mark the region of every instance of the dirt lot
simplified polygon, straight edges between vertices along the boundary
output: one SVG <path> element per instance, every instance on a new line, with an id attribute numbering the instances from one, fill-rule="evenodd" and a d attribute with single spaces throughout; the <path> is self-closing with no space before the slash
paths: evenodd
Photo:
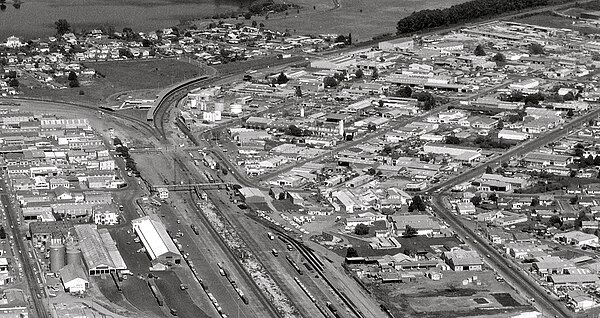
<path id="1" fill-rule="evenodd" d="M 408 283 L 372 283 L 367 285 L 378 300 L 386 305 L 396 316 L 409 317 L 472 317 L 476 316 L 495 317 L 506 317 L 507 313 L 514 313 L 528 310 L 532 310 L 520 296 L 516 295 L 508 285 L 496 281 L 494 272 L 490 271 L 478 272 L 459 272 L 443 271 L 443 278 L 439 281 L 434 281 L 422 276 L 416 275 L 416 281 Z M 475 275 L 478 279 L 466 285 L 462 284 L 463 280 L 471 278 Z M 482 282 L 477 286 L 476 281 Z"/>

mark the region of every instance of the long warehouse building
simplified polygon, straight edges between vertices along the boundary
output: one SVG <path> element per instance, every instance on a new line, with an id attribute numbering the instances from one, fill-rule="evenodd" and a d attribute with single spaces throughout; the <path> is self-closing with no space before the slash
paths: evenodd
<path id="1" fill-rule="evenodd" d="M 90 276 L 113 273 L 127 269 L 126 264 L 117 248 L 116 243 L 112 238 L 107 229 L 97 229 L 97 225 L 86 224 L 81 225 L 76 225 L 74 228 L 78 238 L 85 266 Z"/>
<path id="2" fill-rule="evenodd" d="M 165 227 L 160 220 L 155 216 L 146 216 L 132 221 L 133 228 L 143 244 L 150 258 L 153 265 L 160 263 L 166 265 L 181 264 L 181 256 L 175 244 L 167 232 Z"/>

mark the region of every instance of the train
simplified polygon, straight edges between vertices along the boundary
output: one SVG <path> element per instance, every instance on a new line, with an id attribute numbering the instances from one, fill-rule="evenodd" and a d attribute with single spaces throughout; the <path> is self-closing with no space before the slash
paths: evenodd
<path id="1" fill-rule="evenodd" d="M 288 255 L 286 258 L 293 268 L 297 271 L 299 275 L 303 275 L 303 271 L 302 270 L 290 256 Z"/>

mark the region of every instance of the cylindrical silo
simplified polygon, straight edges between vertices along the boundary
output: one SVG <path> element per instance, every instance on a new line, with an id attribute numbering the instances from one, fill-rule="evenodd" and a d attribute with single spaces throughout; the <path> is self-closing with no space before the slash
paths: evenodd
<path id="1" fill-rule="evenodd" d="M 53 242 L 50 246 L 50 267 L 51 271 L 55 273 L 59 271 L 63 267 L 65 266 L 65 256 L 66 250 L 65 246 L 62 242 L 58 241 L 59 242 Z"/>
<path id="2" fill-rule="evenodd" d="M 72 264 L 79 265 L 81 264 L 81 251 L 78 246 L 74 245 L 71 245 L 67 247 L 66 251 L 67 259 L 67 263 L 68 265 Z"/>

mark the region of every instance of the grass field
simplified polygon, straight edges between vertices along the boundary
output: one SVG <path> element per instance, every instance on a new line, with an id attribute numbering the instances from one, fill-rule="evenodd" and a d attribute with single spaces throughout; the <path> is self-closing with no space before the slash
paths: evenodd
<path id="1" fill-rule="evenodd" d="M 85 63 L 86 66 L 95 69 L 97 73 L 102 75 L 104 79 L 108 81 L 121 91 L 147 89 L 153 89 L 162 88 L 186 79 L 203 75 L 205 71 L 204 68 L 176 59 L 152 59 L 148 60 L 119 61 L 115 62 L 103 62 Z"/>
<path id="2" fill-rule="evenodd" d="M 271 14 L 267 21 L 263 15 L 251 18 L 265 24 L 265 28 L 281 31 L 289 30 L 293 35 L 313 34 L 313 35 L 334 33 L 339 34 L 346 34 L 351 33 L 354 42 L 371 40 L 375 36 L 388 33 L 395 33 L 397 21 L 415 11 L 448 7 L 452 5 L 465 2 L 467 0 L 449 0 L 445 1 L 425 0 L 329 0 L 322 1 L 317 0 L 292 0 L 292 2 L 302 7 L 299 11 L 289 10 L 287 17 L 284 13 L 278 14 Z M 340 4 L 336 8 L 336 2 Z"/>
<path id="3" fill-rule="evenodd" d="M 511 21 L 514 22 L 523 23 L 555 28 L 566 28 L 581 32 L 582 33 L 593 34 L 600 33 L 600 28 L 591 25 L 580 23 L 582 22 L 576 20 L 564 17 L 557 16 L 549 13 L 542 13 L 537 15 L 529 16 L 513 20 Z M 578 24 L 573 24 L 574 20 Z"/>
<path id="4" fill-rule="evenodd" d="M 179 81 L 204 74 L 207 70 L 199 66 L 175 59 L 145 60 L 83 63 L 88 67 L 92 68 L 104 76 L 91 79 L 79 78 L 81 88 L 51 89 L 41 86 L 38 81 L 27 78 L 20 78 L 21 89 L 26 97 L 31 97 L 93 105 L 106 105 L 113 106 L 121 103 L 120 96 L 132 96 L 132 98 L 140 98 L 153 99 L 157 91 Z"/>

